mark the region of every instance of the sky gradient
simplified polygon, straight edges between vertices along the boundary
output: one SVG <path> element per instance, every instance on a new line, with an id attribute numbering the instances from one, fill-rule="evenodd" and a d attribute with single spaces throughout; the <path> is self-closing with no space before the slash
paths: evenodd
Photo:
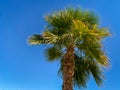
<path id="1" fill-rule="evenodd" d="M 90 79 L 88 83 L 88 87 L 83 90 L 120 90 L 120 65 L 119 61 L 120 47 L 120 22 L 119 24 L 120 18 L 120 1 L 118 0 L 0 0 L 0 90 L 33 90 L 61 90 L 62 81 L 60 77 L 58 76 L 57 72 L 59 68 L 59 62 L 55 62 L 49 63 L 45 57 L 44 52 L 44 48 L 41 46 L 32 46 L 28 45 L 27 40 L 29 36 L 36 33 L 40 33 L 43 31 L 46 24 L 44 19 L 44 15 L 45 16 L 53 12 L 58 10 L 63 9 L 66 7 L 80 7 L 84 10 L 90 10 L 94 12 L 100 17 L 100 26 L 109 28 L 111 33 L 112 33 L 112 36 L 104 40 L 104 48 L 106 52 L 109 57 L 111 65 L 109 69 L 105 71 L 105 75 L 106 77 L 104 82 L 104 86 L 100 88 L 96 85 L 93 79 Z"/>

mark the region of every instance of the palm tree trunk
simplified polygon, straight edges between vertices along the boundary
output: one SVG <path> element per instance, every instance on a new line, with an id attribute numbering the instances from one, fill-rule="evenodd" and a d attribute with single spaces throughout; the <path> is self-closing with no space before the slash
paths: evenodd
<path id="1" fill-rule="evenodd" d="M 63 66 L 63 83 L 62 90 L 73 90 L 73 81 L 74 69 L 75 65 L 74 64 L 74 49 L 73 45 L 70 45 L 67 49 L 64 59 Z"/>

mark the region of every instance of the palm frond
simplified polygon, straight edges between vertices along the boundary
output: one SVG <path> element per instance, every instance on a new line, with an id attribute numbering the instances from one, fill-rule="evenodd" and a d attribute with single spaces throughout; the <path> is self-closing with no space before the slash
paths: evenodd
<path id="1" fill-rule="evenodd" d="M 89 70 L 91 73 L 94 79 L 98 86 L 101 86 L 103 82 L 103 77 L 104 79 L 102 67 L 98 66 L 100 65 L 96 63 L 98 62 L 92 61 L 87 62 L 89 63 Z"/>
<path id="2" fill-rule="evenodd" d="M 51 61 L 52 61 L 60 59 L 62 57 L 63 53 L 61 49 L 54 46 L 53 47 L 47 48 L 45 51 L 46 56 L 48 59 L 46 60 Z"/>
<path id="3" fill-rule="evenodd" d="M 89 76 L 89 71 L 87 67 L 87 65 L 85 65 L 85 62 L 83 57 L 76 56 L 78 55 L 76 53 L 75 55 L 75 64 L 74 77 L 74 85 L 80 88 L 83 87 L 87 87 L 87 83 Z"/>
<path id="4" fill-rule="evenodd" d="M 45 40 L 46 44 L 53 44 L 57 42 L 58 36 L 48 31 L 45 31 L 43 34 L 43 36 Z"/>
<path id="5" fill-rule="evenodd" d="M 43 35 L 36 34 L 32 35 L 29 39 L 28 42 L 33 45 L 37 45 L 43 43 L 44 42 L 44 38 L 41 36 Z"/>
<path id="6" fill-rule="evenodd" d="M 94 60 L 95 60 L 101 65 L 105 67 L 109 65 L 108 58 L 105 53 L 101 48 L 102 47 L 100 43 L 99 42 L 95 42 L 94 40 L 91 42 L 89 42 L 85 41 L 87 42 L 82 41 L 84 42 L 80 44 L 76 44 L 76 45 L 78 49 L 83 51 L 83 55 L 84 55 L 93 59 Z M 94 41 L 94 42 L 93 43 L 93 41 Z"/>
<path id="7" fill-rule="evenodd" d="M 85 11 L 83 14 L 83 16 L 82 21 L 89 26 L 89 30 L 90 29 L 94 26 L 93 25 L 97 24 L 98 25 L 99 24 L 99 20 L 98 16 L 93 13 L 94 12 L 89 11 Z"/>
<path id="8" fill-rule="evenodd" d="M 55 44 L 60 45 L 65 47 L 71 43 L 72 35 L 71 33 L 67 33 L 62 35 L 62 36 L 55 35 L 55 34 L 49 31 L 45 31 L 43 34 L 43 36 L 45 40 L 46 44 Z"/>
<path id="9" fill-rule="evenodd" d="M 102 85 L 103 81 L 103 76 L 104 78 L 103 73 L 103 72 L 101 68 L 98 63 L 94 61 L 89 59 L 86 59 L 86 57 L 79 57 L 76 53 L 75 56 L 75 67 L 74 80 L 75 86 L 76 84 L 79 88 L 84 87 L 86 87 L 88 85 L 86 84 L 88 79 L 90 76 L 91 73 L 96 82 L 98 86 Z"/>

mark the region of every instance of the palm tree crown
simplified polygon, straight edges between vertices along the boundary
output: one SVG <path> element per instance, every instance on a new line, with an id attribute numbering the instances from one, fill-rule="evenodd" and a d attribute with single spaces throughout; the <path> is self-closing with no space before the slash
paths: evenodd
<path id="1" fill-rule="evenodd" d="M 49 46 L 46 50 L 46 52 L 49 61 L 60 60 L 61 62 L 61 66 L 59 71 L 64 75 L 64 71 L 63 69 L 65 65 L 64 64 L 65 60 L 66 62 L 66 54 L 67 54 L 70 47 L 72 46 L 73 50 L 72 54 L 71 54 L 74 60 L 74 65 L 73 70 L 74 68 L 73 77 L 73 84 L 80 87 L 85 87 L 86 85 L 86 83 L 90 75 L 92 75 L 98 85 L 101 85 L 103 80 L 103 67 L 107 67 L 108 65 L 108 59 L 105 53 L 102 48 L 102 40 L 106 37 L 110 35 L 108 30 L 105 28 L 100 28 L 97 16 L 92 13 L 87 11 L 83 11 L 80 9 L 69 8 L 62 11 L 56 12 L 54 14 L 46 16 L 45 19 L 47 23 L 47 25 L 44 32 L 41 34 L 35 34 L 29 38 L 29 42 L 30 44 L 35 45 L 45 44 Z"/>

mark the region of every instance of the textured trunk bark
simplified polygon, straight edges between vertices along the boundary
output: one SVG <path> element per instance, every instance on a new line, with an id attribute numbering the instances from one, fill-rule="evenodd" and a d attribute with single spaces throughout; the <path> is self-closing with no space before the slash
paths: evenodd
<path id="1" fill-rule="evenodd" d="M 72 45 L 70 45 L 67 49 L 64 59 L 63 64 L 63 83 L 62 90 L 73 90 L 73 82 L 74 68 L 75 66 L 74 61 L 74 46 Z"/>

